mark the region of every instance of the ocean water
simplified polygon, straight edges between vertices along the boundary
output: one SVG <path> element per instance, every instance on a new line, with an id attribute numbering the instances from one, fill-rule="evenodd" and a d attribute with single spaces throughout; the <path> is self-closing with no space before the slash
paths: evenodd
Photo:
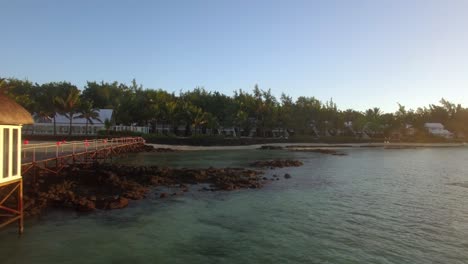
<path id="1" fill-rule="evenodd" d="M 52 211 L 38 219 L 26 221 L 24 236 L 18 237 L 15 226 L 0 230 L 0 264 L 21 263 L 221 263 L 399 263 L 468 263 L 468 148 L 386 150 L 372 148 L 368 149 L 344 149 L 348 156 L 334 156 L 315 153 L 298 153 L 283 151 L 242 150 L 228 151 L 197 151 L 173 153 L 141 153 L 124 158 L 120 162 L 135 164 L 155 164 L 180 167 L 244 167 L 251 161 L 278 157 L 299 159 L 305 163 L 303 167 L 268 170 L 266 175 L 290 173 L 292 178 L 271 182 L 262 189 L 225 192 L 199 192 L 199 186 L 192 186 L 189 194 L 159 200 L 158 189 L 153 190 L 146 200 L 132 201 L 127 209 L 84 214 Z"/>

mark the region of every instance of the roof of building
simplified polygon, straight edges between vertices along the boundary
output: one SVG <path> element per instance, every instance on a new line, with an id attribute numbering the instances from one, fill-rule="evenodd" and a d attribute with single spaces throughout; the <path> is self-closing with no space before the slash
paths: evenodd
<path id="1" fill-rule="evenodd" d="M 30 113 L 20 105 L 13 100 L 2 94 L 0 94 L 0 125 L 16 125 L 31 124 L 34 122 Z"/>
<path id="2" fill-rule="evenodd" d="M 110 120 L 112 119 L 113 109 L 98 109 L 97 111 L 99 115 L 98 116 L 98 120 L 93 120 L 93 124 L 104 124 L 105 120 Z M 56 114 L 55 121 L 56 119 L 56 124 L 64 123 L 65 124 L 69 124 L 70 121 L 69 118 L 64 115 L 60 114 Z M 80 115 L 79 114 L 75 114 L 73 118 L 73 124 L 86 124 L 87 120 L 84 118 L 74 118 Z M 51 120 L 42 120 L 36 123 L 52 123 L 54 119 L 49 119 Z"/>
<path id="3" fill-rule="evenodd" d="M 431 128 L 444 129 L 444 126 L 440 123 L 426 123 L 423 125 L 427 128 Z"/>

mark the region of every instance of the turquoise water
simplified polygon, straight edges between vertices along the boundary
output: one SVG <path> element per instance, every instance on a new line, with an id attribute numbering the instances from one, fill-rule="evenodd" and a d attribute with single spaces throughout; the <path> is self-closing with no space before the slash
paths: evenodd
<path id="1" fill-rule="evenodd" d="M 261 263 L 468 263 L 468 188 L 454 185 L 468 182 L 468 148 L 447 149 L 410 149 L 406 150 L 354 149 L 344 150 L 349 156 L 333 156 L 314 153 L 295 153 L 283 151 L 238 150 L 234 151 L 198 151 L 178 153 L 141 153 L 122 161 L 137 164 L 160 164 L 182 167 L 209 167 L 244 166 L 253 160 L 280 157 L 300 159 L 305 163 L 303 167 L 278 169 L 266 172 L 282 175 L 287 172 L 292 175 L 292 179 L 276 181 L 259 190 L 243 190 L 231 192 L 198 192 L 195 186 L 189 194 L 163 200 L 156 198 L 159 190 L 154 190 L 148 199 L 132 202 L 127 209 L 86 214 L 51 212 L 37 220 L 27 222 L 24 236 L 18 238 L 15 227 L 0 230 L 0 263 Z"/>

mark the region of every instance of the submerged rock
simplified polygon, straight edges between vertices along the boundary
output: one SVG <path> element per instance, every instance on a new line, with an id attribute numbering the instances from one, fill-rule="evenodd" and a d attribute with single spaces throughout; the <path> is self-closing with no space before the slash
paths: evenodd
<path id="1" fill-rule="evenodd" d="M 177 150 L 169 148 L 156 148 L 151 152 L 176 152 L 180 150 Z"/>
<path id="2" fill-rule="evenodd" d="M 261 188 L 265 183 L 262 171 L 258 170 L 239 168 L 214 168 L 192 169 L 166 168 L 155 166 L 137 166 L 114 164 L 78 164 L 64 169 L 59 176 L 51 175 L 42 177 L 43 183 L 29 181 L 25 186 L 25 210 L 27 215 L 36 215 L 49 205 L 64 208 L 73 208 L 79 211 L 92 211 L 96 209 L 106 210 L 123 208 L 128 206 L 128 200 L 138 200 L 146 197 L 152 186 L 159 186 L 173 188 L 178 188 L 178 191 L 158 194 L 160 198 L 165 198 L 174 192 L 177 196 L 189 191 L 189 186 L 193 184 L 209 184 L 211 187 L 204 189 L 211 191 L 223 190 L 228 191 L 247 188 Z"/>
<path id="3" fill-rule="evenodd" d="M 148 145 L 144 145 L 143 150 L 146 152 L 175 152 L 180 150 L 177 150 L 169 148 L 155 148 L 154 146 Z"/>
<path id="4" fill-rule="evenodd" d="M 280 150 L 284 148 L 280 146 L 264 145 L 259 148 L 257 149 L 264 150 Z"/>
<path id="5" fill-rule="evenodd" d="M 96 201 L 96 207 L 99 209 L 105 210 L 118 209 L 124 208 L 128 206 L 129 202 L 127 198 L 119 196 L 111 196 L 109 197 L 105 197 L 101 198 Z"/>
<path id="6" fill-rule="evenodd" d="M 340 152 L 336 150 L 332 149 L 318 148 L 320 149 L 308 148 L 296 148 L 294 149 L 290 149 L 290 151 L 303 152 L 311 152 L 325 154 L 333 155 L 338 156 L 345 156 L 348 154 L 344 152 Z"/>
<path id="7" fill-rule="evenodd" d="M 110 202 L 109 202 L 107 210 L 108 209 L 119 209 L 127 207 L 129 203 L 129 201 L 128 199 L 123 197 L 119 197 L 119 198 Z"/>
<path id="8" fill-rule="evenodd" d="M 277 160 L 257 161 L 250 164 L 250 166 L 255 167 L 266 167 L 275 168 L 292 167 L 296 167 L 301 166 L 304 164 L 300 161 L 296 160 L 287 160 L 289 159 L 283 160 L 277 159 Z"/>
<path id="9" fill-rule="evenodd" d="M 96 206 L 94 202 L 86 198 L 82 197 L 75 201 L 74 201 L 76 205 L 77 210 L 81 212 L 87 212 L 94 211 L 96 208 Z"/>

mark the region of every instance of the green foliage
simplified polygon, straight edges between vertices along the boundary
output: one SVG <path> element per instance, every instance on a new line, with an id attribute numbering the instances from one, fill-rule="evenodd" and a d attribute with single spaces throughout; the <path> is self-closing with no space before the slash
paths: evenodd
<path id="1" fill-rule="evenodd" d="M 405 138 L 429 138 L 424 128 L 424 123 L 429 122 L 441 123 L 449 130 L 460 136 L 468 135 L 468 109 L 450 102 L 442 98 L 439 104 L 434 104 L 414 110 L 399 104 L 395 113 L 383 113 L 377 106 L 362 112 L 350 109 L 341 111 L 332 99 L 323 102 L 314 97 L 299 96 L 296 100 L 283 93 L 278 100 L 270 90 L 263 90 L 256 84 L 251 93 L 237 89 L 232 96 L 206 90 L 201 86 L 189 91 L 181 92 L 177 95 L 160 89 L 146 89 L 134 80 L 129 85 L 116 82 L 87 82 L 82 92 L 70 82 L 51 82 L 40 85 L 27 80 L 7 79 L 0 78 L 0 92 L 6 94 L 35 114 L 36 119 L 54 120 L 56 113 L 62 113 L 70 118 L 70 126 L 74 117 L 86 118 L 90 124 L 97 120 L 97 109 L 114 109 L 113 120 L 104 120 L 107 130 L 99 133 L 112 134 L 110 130 L 112 124 L 123 125 L 137 125 L 151 127 L 150 131 L 164 131 L 165 136 L 157 135 L 167 139 L 167 134 L 196 138 L 200 136 L 220 134 L 223 129 L 235 129 L 237 136 L 272 137 L 275 132 L 278 137 L 279 130 L 285 138 L 288 134 L 290 139 L 304 137 L 314 140 L 332 137 L 336 139 L 349 137 L 359 140 L 367 135 L 374 139 L 381 139 L 399 133 Z M 414 135 L 408 133 L 408 125 L 419 131 Z"/>
<path id="2" fill-rule="evenodd" d="M 77 87 L 68 83 L 63 82 L 61 85 L 60 95 L 59 95 L 54 98 L 54 102 L 57 107 L 59 113 L 64 114 L 69 120 L 69 135 L 73 134 L 72 133 L 72 122 L 75 114 L 77 113 L 80 106 L 80 92 Z"/>
<path id="3" fill-rule="evenodd" d="M 103 121 L 99 119 L 99 112 L 97 108 L 93 107 L 92 102 L 88 101 L 82 101 L 80 106 L 78 110 L 79 115 L 75 118 L 84 118 L 86 121 L 86 136 L 88 133 L 88 125 L 89 123 L 93 124 L 95 120 L 96 121 L 102 122 Z"/>

